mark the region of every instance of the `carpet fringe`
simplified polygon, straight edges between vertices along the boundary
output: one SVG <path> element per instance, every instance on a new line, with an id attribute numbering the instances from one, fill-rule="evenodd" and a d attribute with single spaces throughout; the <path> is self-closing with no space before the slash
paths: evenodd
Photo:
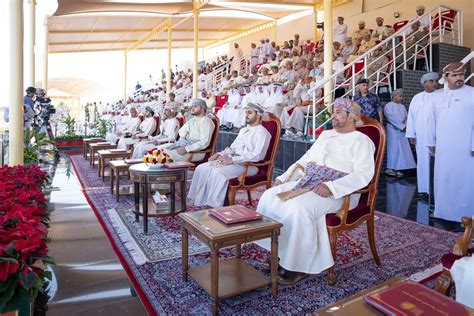
<path id="1" fill-rule="evenodd" d="M 425 270 L 418 272 L 410 276 L 408 279 L 411 280 L 418 282 L 420 282 L 427 279 L 436 274 L 437 274 L 442 271 L 443 268 L 442 264 L 438 264 L 434 266 Z"/>
<path id="2" fill-rule="evenodd" d="M 116 209 L 112 208 L 107 210 L 109 217 L 110 221 L 123 244 L 129 253 L 136 265 L 143 265 L 149 261 L 146 256 L 140 248 L 132 237 L 131 234 L 127 228 L 122 222 L 121 218 L 117 213 Z"/>

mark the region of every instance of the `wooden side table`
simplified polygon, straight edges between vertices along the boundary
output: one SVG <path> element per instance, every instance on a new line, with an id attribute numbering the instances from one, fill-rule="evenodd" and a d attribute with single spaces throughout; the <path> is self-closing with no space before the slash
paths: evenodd
<path id="1" fill-rule="evenodd" d="M 122 160 L 114 160 L 109 162 L 110 170 L 110 189 L 112 196 L 114 193 L 114 188 L 115 186 L 116 201 L 119 202 L 120 192 L 120 175 L 126 172 L 127 177 L 129 175 L 129 169 L 131 165 L 140 163 L 143 161 L 133 160 L 126 161 Z"/>
<path id="2" fill-rule="evenodd" d="M 84 158 L 87 159 L 88 151 L 88 146 L 93 143 L 101 142 L 105 142 L 105 139 L 101 138 L 94 137 L 96 138 L 87 138 L 83 139 L 83 143 L 82 152 Z"/>
<path id="3" fill-rule="evenodd" d="M 106 160 L 115 160 L 120 159 L 122 160 L 130 158 L 132 153 L 131 151 L 113 149 L 111 150 L 100 150 L 96 153 L 98 153 L 98 174 L 100 178 L 101 176 L 103 181 L 105 177 Z"/>
<path id="4" fill-rule="evenodd" d="M 185 283 L 188 279 L 188 274 L 211 296 L 212 304 L 212 315 L 218 315 L 218 299 L 233 296 L 265 286 L 271 285 L 272 295 L 277 296 L 278 238 L 282 224 L 266 217 L 260 220 L 230 225 L 226 225 L 209 216 L 207 210 L 178 214 L 182 221 L 182 278 Z M 263 275 L 253 267 L 241 260 L 241 244 L 265 238 L 271 238 L 271 277 L 269 278 Z M 211 248 L 211 263 L 191 268 L 188 267 L 188 256 L 189 234 L 194 235 Z M 236 246 L 236 258 L 218 261 L 219 249 L 227 246 Z"/>
<path id="5" fill-rule="evenodd" d="M 114 144 L 106 142 L 97 142 L 99 143 L 94 143 L 89 145 L 90 165 L 92 165 L 93 169 L 95 166 L 95 159 L 96 153 L 100 150 L 110 149 L 114 149 L 118 146 L 115 144 Z"/>
<path id="6" fill-rule="evenodd" d="M 148 234 L 148 217 L 156 217 L 161 216 L 176 215 L 181 212 L 186 211 L 186 188 L 187 172 L 188 168 L 169 169 L 164 167 L 157 169 L 149 168 L 145 163 L 141 163 L 132 166 L 129 168 L 130 178 L 134 183 L 134 196 L 135 204 L 134 211 L 136 221 L 139 221 L 139 216 L 143 216 L 144 220 L 144 233 Z M 158 211 L 153 214 L 149 214 L 148 205 L 148 186 L 151 184 L 163 184 L 168 182 L 170 185 L 170 207 L 168 210 Z M 180 182 L 181 196 L 181 210 L 175 210 L 175 183 Z M 140 211 L 140 187 L 142 187 L 142 211 Z"/>

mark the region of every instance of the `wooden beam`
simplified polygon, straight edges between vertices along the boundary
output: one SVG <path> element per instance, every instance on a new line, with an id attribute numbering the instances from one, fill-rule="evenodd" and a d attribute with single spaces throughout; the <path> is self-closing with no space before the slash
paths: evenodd
<path id="1" fill-rule="evenodd" d="M 84 29 L 85 30 L 54 30 L 50 31 L 50 34 L 96 34 L 118 33 L 147 33 L 152 31 L 152 29 L 129 29 L 131 30 L 123 29 L 112 29 L 108 30 L 104 29 L 94 30 L 93 31 Z M 221 32 L 232 33 L 244 31 L 243 29 L 218 29 L 212 28 L 214 29 L 200 29 L 199 31 L 200 33 L 205 32 Z M 189 33 L 194 31 L 191 27 L 187 29 L 173 29 L 173 33 Z"/>
<path id="2" fill-rule="evenodd" d="M 126 41 L 93 41 L 87 42 L 89 41 L 81 42 L 78 41 L 74 42 L 75 41 L 67 42 L 56 42 L 50 43 L 50 46 L 67 45 L 91 45 L 98 44 L 96 45 L 115 44 L 129 44 L 137 42 L 135 41 L 128 40 Z M 173 42 L 193 42 L 193 38 L 185 38 L 183 39 L 174 39 Z M 166 43 L 168 39 L 154 39 L 147 42 L 156 43 Z M 206 38 L 204 39 L 200 39 L 200 41 L 207 41 L 207 42 L 217 40 L 214 38 Z"/>
<path id="3" fill-rule="evenodd" d="M 227 43 L 238 39 L 270 28 L 275 27 L 276 27 L 276 20 L 264 23 L 257 26 L 240 32 L 229 36 L 222 39 L 214 42 L 204 47 L 207 48 L 213 47 Z"/>

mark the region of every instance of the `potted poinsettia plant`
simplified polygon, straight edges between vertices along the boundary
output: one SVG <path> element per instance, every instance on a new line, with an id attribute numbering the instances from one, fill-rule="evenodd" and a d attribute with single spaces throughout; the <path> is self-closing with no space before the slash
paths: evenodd
<path id="1" fill-rule="evenodd" d="M 11 167 L 7 166 L 0 168 L 0 313 L 13 310 L 19 310 L 18 306 L 26 301 L 27 310 L 20 314 L 28 314 L 29 307 L 38 293 L 43 291 L 43 286 L 46 279 L 51 279 L 51 273 L 45 268 L 54 261 L 48 255 L 47 238 L 49 217 L 45 198 L 42 189 L 48 176 L 35 165 L 29 165 L 28 167 L 20 166 Z"/>

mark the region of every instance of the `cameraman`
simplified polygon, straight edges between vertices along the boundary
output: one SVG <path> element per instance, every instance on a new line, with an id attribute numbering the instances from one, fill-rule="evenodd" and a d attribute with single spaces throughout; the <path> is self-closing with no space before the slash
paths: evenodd
<path id="1" fill-rule="evenodd" d="M 36 89 L 33 87 L 28 87 L 25 92 L 26 92 L 26 96 L 25 94 L 23 101 L 24 109 L 24 127 L 26 128 L 30 128 L 33 120 L 36 114 L 35 110 L 34 109 L 35 103 L 33 99 L 34 98 L 36 93 Z"/>
<path id="2" fill-rule="evenodd" d="M 44 89 L 37 88 L 36 91 L 36 99 L 34 105 L 37 112 L 38 113 L 36 127 L 36 133 L 42 132 L 46 132 L 50 140 L 53 140 L 53 135 L 50 124 L 50 116 L 56 112 L 55 108 L 51 104 L 51 99 L 45 96 L 46 93 Z"/>

